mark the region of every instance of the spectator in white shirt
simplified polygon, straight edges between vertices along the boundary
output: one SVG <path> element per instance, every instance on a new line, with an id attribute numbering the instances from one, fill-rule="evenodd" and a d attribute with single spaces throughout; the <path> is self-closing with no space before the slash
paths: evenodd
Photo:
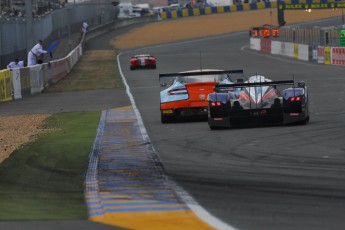
<path id="1" fill-rule="evenodd" d="M 82 27 L 82 32 L 85 33 L 89 31 L 89 26 L 87 22 L 83 22 Z"/>
<path id="2" fill-rule="evenodd" d="M 43 41 L 41 40 L 39 40 L 37 44 L 29 51 L 28 56 L 28 66 L 32 66 L 38 64 L 37 61 L 38 60 L 43 58 L 41 56 L 46 53 L 48 52 L 44 50 L 43 49 L 42 44 L 43 46 Z"/>
<path id="3" fill-rule="evenodd" d="M 7 66 L 8 69 L 19 68 L 25 67 L 24 66 L 24 61 L 18 61 L 20 60 L 16 58 L 13 62 L 10 62 Z"/>

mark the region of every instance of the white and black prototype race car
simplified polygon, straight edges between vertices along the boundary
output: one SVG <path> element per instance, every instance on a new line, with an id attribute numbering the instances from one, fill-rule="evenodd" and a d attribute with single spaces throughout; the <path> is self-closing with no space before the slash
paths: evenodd
<path id="1" fill-rule="evenodd" d="M 235 83 L 226 85 L 216 85 L 214 92 L 208 95 L 208 124 L 211 129 L 237 127 L 235 126 L 258 125 L 294 124 L 306 124 L 309 120 L 309 111 L 308 106 L 309 102 L 307 85 L 303 82 L 299 82 L 296 86 L 294 80 L 273 81 L 261 75 L 251 76 L 246 82 L 240 79 Z"/>

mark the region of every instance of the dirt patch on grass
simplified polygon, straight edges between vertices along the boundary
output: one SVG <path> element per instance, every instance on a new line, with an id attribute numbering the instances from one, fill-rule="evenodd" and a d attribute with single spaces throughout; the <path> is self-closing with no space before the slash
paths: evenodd
<path id="1" fill-rule="evenodd" d="M 122 36 L 120 36 L 113 40 L 112 44 L 117 48 L 122 49 L 126 49 L 171 42 L 203 37 L 213 35 L 219 35 L 234 32 L 249 30 L 250 27 L 257 26 L 261 26 L 264 24 L 277 24 L 277 9 L 264 9 L 260 10 L 239 12 L 218 14 L 188 17 L 162 21 L 151 23 L 140 28 L 137 28 Z M 285 10 L 285 20 L 288 24 L 338 16 L 342 15 L 341 10 L 314 10 L 309 13 L 303 10 L 289 11 Z M 272 12 L 272 17 L 270 16 L 270 12 Z"/>
<path id="2" fill-rule="evenodd" d="M 44 132 L 46 132 L 49 130 L 38 128 L 42 123 L 44 119 L 45 119 L 50 115 L 31 115 L 27 116 L 21 116 L 1 117 L 0 128 L 0 163 L 7 158 L 8 158 L 13 151 L 19 148 L 24 144 L 35 140 L 35 136 Z"/>

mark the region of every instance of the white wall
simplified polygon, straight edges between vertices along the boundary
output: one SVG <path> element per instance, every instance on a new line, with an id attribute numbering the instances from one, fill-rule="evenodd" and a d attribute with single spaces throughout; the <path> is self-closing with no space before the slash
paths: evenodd
<path id="1" fill-rule="evenodd" d="M 208 3 L 213 6 L 226 6 L 233 5 L 233 0 L 207 0 Z"/>

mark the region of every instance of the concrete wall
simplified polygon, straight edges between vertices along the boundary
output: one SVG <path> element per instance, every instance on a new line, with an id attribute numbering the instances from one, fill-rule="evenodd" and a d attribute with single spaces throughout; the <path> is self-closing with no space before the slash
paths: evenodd
<path id="1" fill-rule="evenodd" d="M 315 45 L 310 45 L 294 43 L 277 41 L 272 41 L 268 40 L 264 38 L 250 38 L 250 48 L 253 50 L 274 55 L 279 55 L 303 61 L 316 62 L 320 64 L 332 65 L 345 66 L 345 47 L 339 47 Z M 269 43 L 270 47 L 267 47 Z"/>

